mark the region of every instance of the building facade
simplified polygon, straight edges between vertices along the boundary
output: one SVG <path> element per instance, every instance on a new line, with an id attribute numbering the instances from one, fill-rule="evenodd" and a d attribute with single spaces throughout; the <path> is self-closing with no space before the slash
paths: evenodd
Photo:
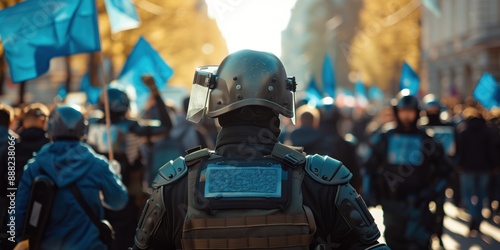
<path id="1" fill-rule="evenodd" d="M 488 72 L 494 75 L 496 79 L 500 79 L 500 0 L 438 0 L 441 10 L 439 15 L 434 14 L 422 6 L 422 87 L 425 92 L 437 94 L 442 97 L 466 97 L 472 95 L 474 89 L 483 72 Z"/>

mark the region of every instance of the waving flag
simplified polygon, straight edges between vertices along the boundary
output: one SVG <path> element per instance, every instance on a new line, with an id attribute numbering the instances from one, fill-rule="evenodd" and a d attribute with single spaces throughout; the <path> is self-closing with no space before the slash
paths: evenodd
<path id="1" fill-rule="evenodd" d="M 87 102 L 93 105 L 98 103 L 99 97 L 102 90 L 102 88 L 93 86 L 90 80 L 89 73 L 86 73 L 81 80 L 80 91 L 85 92 L 87 96 Z"/>
<path id="2" fill-rule="evenodd" d="M 136 8 L 130 0 L 105 0 L 104 3 L 105 3 L 109 19 L 112 33 L 117 33 L 124 30 L 134 29 L 140 26 L 140 22 L 138 14 Z"/>
<path id="3" fill-rule="evenodd" d="M 325 54 L 325 55 L 322 72 L 323 84 L 323 89 L 326 94 L 331 97 L 335 97 L 335 86 L 336 88 L 335 75 L 333 65 L 331 60 L 328 54 Z"/>
<path id="4" fill-rule="evenodd" d="M 142 110 L 144 106 L 147 102 L 150 94 L 150 91 L 148 87 L 144 85 L 141 79 L 142 75 L 149 74 L 153 76 L 159 90 L 164 89 L 166 83 L 173 73 L 172 68 L 167 64 L 147 41 L 141 36 L 134 47 L 125 64 L 123 67 L 118 79 L 118 84 L 125 86 L 133 86 L 136 92 L 136 103 L 139 110 Z"/>
<path id="5" fill-rule="evenodd" d="M 380 88 L 378 86 L 372 85 L 369 90 L 368 95 L 370 100 L 379 101 L 383 101 L 384 99 L 384 94 Z"/>
<path id="6" fill-rule="evenodd" d="M 7 61 L 9 65 L 11 78 L 15 83 L 35 78 L 49 71 L 50 59 L 54 57 L 88 52 L 101 51 L 97 20 L 95 1 L 83 0 L 32 0 L 19 3 L 13 6 L 0 11 L 0 31 Z"/>
<path id="7" fill-rule="evenodd" d="M 309 84 L 306 90 L 306 99 L 310 102 L 315 102 L 313 103 L 318 104 L 321 102 L 322 98 L 322 96 L 320 90 L 319 90 L 315 80 L 314 76 L 312 76 Z"/>
<path id="8" fill-rule="evenodd" d="M 418 95 L 419 88 L 420 84 L 420 81 L 417 73 L 411 68 L 412 67 L 405 62 L 403 64 L 400 81 L 400 90 L 407 89 L 411 92 L 409 93 L 413 95 Z"/>
<path id="9" fill-rule="evenodd" d="M 434 15 L 438 17 L 441 15 L 441 11 L 440 4 L 438 0 L 422 0 L 423 5 L 431 11 Z"/>
<path id="10" fill-rule="evenodd" d="M 354 90 L 356 101 L 358 104 L 359 105 L 364 106 L 368 104 L 368 99 L 365 86 L 360 80 L 356 81 L 354 88 Z"/>
<path id="11" fill-rule="evenodd" d="M 487 109 L 490 110 L 494 107 L 500 107 L 500 87 L 495 79 L 491 74 L 487 73 L 483 73 L 483 74 L 478 83 L 473 93 L 473 97 L 482 105 Z"/>

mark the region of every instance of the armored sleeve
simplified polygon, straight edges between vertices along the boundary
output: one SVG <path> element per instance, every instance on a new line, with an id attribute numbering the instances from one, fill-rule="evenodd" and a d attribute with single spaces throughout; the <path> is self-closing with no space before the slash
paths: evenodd
<path id="1" fill-rule="evenodd" d="M 182 193 L 179 189 L 186 190 L 185 186 L 179 184 L 186 175 L 188 169 L 182 156 L 170 162 L 161 167 L 152 185 L 154 189 L 144 208 L 138 224 L 134 240 L 135 244 L 134 249 L 171 249 L 176 243 L 174 239 L 175 223 L 165 218 L 179 218 L 179 213 L 174 216 L 171 213 L 179 212 L 173 207 L 180 204 L 171 200 L 175 199 L 173 193 Z"/>
<path id="2" fill-rule="evenodd" d="M 140 218 L 136 233 L 134 240 L 135 245 L 136 249 L 150 249 L 150 242 L 152 241 L 152 237 L 156 234 L 162 222 L 165 211 L 165 207 L 163 201 L 163 187 L 159 187 L 154 190 L 147 202 Z"/>
<path id="3" fill-rule="evenodd" d="M 316 208 L 315 217 L 326 221 L 319 222 L 321 235 L 317 236 L 316 241 L 321 245 L 326 245 L 326 247 L 340 247 L 343 249 L 384 249 L 385 245 L 379 245 L 377 239 L 381 236 L 378 228 L 365 203 L 361 197 L 349 183 L 352 175 L 348 169 L 340 162 L 332 158 L 324 156 L 315 155 L 313 156 L 308 156 L 306 162 L 306 173 L 316 182 L 322 184 L 317 197 L 312 199 L 323 200 L 322 204 L 327 201 L 324 205 L 320 205 L 321 208 Z M 303 199 L 310 200 L 312 196 L 317 196 L 309 191 Z M 310 185 L 307 179 L 307 185 Z M 321 195 L 323 192 L 325 196 Z"/>

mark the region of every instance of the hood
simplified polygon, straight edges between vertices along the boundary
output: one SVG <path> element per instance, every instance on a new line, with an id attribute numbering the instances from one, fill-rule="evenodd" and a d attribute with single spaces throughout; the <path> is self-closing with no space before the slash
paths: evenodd
<path id="1" fill-rule="evenodd" d="M 84 176 L 92 165 L 89 161 L 90 159 L 94 158 L 93 151 L 86 145 L 79 141 L 56 141 L 56 142 L 48 144 L 41 149 L 36 155 L 35 159 L 39 166 L 48 174 L 58 187 L 62 187 L 67 186 Z"/>

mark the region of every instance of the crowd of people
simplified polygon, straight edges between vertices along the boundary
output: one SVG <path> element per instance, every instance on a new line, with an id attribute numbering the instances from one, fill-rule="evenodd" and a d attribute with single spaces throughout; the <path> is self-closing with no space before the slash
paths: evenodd
<path id="1" fill-rule="evenodd" d="M 47 174 L 58 189 L 50 219 L 47 223 L 41 249 L 99 249 L 102 232 L 93 227 L 94 218 L 88 220 L 85 216 L 108 220 L 115 232 L 115 240 L 107 245 L 112 249 L 126 249 L 132 246 L 142 249 L 151 244 L 161 245 L 163 236 L 146 231 L 160 228 L 173 235 L 164 241 L 174 247 L 179 247 L 182 232 L 175 225 L 153 224 L 144 227 L 148 222 L 143 219 L 155 212 L 153 199 L 159 190 L 174 197 L 191 194 L 191 190 L 179 188 L 179 184 L 191 185 L 187 178 L 177 180 L 177 174 L 157 175 L 165 164 L 175 166 L 177 157 L 208 148 L 225 157 L 234 158 L 237 153 L 254 156 L 274 152 L 274 144 L 278 141 L 285 145 L 301 147 L 306 154 L 329 156 L 342 162 L 352 174 L 348 182 L 363 196 L 367 206 L 381 206 L 384 211 L 385 237 L 388 246 L 394 249 L 426 249 L 433 234 L 439 237 L 443 234 L 444 205 L 447 187 L 453 190 L 453 197 L 448 197 L 456 206 L 464 208 L 471 216 L 469 227 L 472 236 L 479 233 L 483 216 L 481 212 L 485 204 L 495 214 L 499 213 L 498 206 L 490 205 L 500 201 L 500 109 L 486 110 L 469 98 L 464 104 L 448 107 L 431 95 L 422 99 L 403 90 L 377 112 L 370 112 L 362 107 L 350 107 L 332 102 L 312 104 L 306 100 L 299 103 L 296 114 L 297 125 L 290 124 L 291 111 L 284 108 L 278 112 L 268 112 L 278 107 L 263 102 L 213 111 L 212 119 L 204 119 L 200 125 L 185 121 L 189 106 L 189 97 L 181 107 L 166 106 L 151 77 L 145 76 L 142 81 L 151 89 L 151 99 L 141 117 L 133 119 L 127 116 L 130 101 L 125 92 L 118 89 L 108 89 L 110 118 L 104 116 L 104 98 L 93 109 L 65 106 L 52 107 L 37 103 L 15 108 L 0 104 L 0 201 L 2 233 L 9 231 L 6 221 L 12 214 L 8 214 L 9 167 L 9 141 L 15 141 L 15 184 L 17 195 L 15 211 L 16 221 L 16 242 L 1 239 L 1 249 L 13 249 L 18 242 L 25 240 L 26 226 L 24 217 L 29 211 L 31 186 L 35 185 L 37 174 Z M 324 197 L 323 192 L 332 192 L 325 173 L 322 185 L 305 178 L 302 198 L 316 216 L 325 216 L 316 220 L 318 237 L 312 240 L 317 244 L 328 244 L 330 232 L 340 232 L 343 239 L 368 245 L 376 245 L 377 233 L 369 229 L 371 221 L 359 199 L 345 198 L 345 203 L 337 205 L 340 210 L 359 211 L 358 218 L 342 220 L 335 216 L 335 209 L 321 205 L 321 198 L 335 203 L 335 192 Z M 237 78 L 239 61 L 237 54 L 220 67 L 219 80 L 226 76 L 226 84 L 234 80 L 245 92 L 248 84 Z M 165 201 L 166 211 L 161 216 L 172 216 L 182 229 L 182 209 L 175 207 L 187 201 L 182 197 L 177 204 Z M 263 60 L 272 65 L 280 61 L 265 55 L 243 52 L 256 61 Z M 256 128 L 266 128 L 266 145 L 258 148 L 259 138 L 252 140 L 252 134 L 261 136 L 262 132 Z M 348 228 L 357 228 L 353 220 L 366 220 L 356 236 L 350 234 Z M 85 208 L 74 189 L 81 190 L 80 195 L 90 209 Z M 279 78 L 284 72 L 279 72 L 271 81 L 291 81 Z M 166 187 L 170 179 L 176 179 L 178 184 Z M 434 211 L 429 210 L 429 202 L 437 204 Z M 347 188 L 337 183 L 334 190 Z M 271 96 L 269 100 L 280 100 L 281 96 Z M 301 157 L 285 158 L 288 163 Z M 200 208 L 195 208 L 197 214 L 206 213 Z M 202 244 L 193 240 L 182 244 Z M 193 209 L 184 208 L 193 217 Z M 244 92 L 235 99 L 245 99 Z M 274 90 L 267 86 L 261 92 Z M 151 217 L 159 221 L 166 221 L 160 217 Z M 240 142 L 248 143 L 242 150 Z M 176 212 L 168 211 L 169 205 Z M 249 68 L 253 65 L 239 65 Z M 277 113 L 283 115 L 279 120 Z"/>

